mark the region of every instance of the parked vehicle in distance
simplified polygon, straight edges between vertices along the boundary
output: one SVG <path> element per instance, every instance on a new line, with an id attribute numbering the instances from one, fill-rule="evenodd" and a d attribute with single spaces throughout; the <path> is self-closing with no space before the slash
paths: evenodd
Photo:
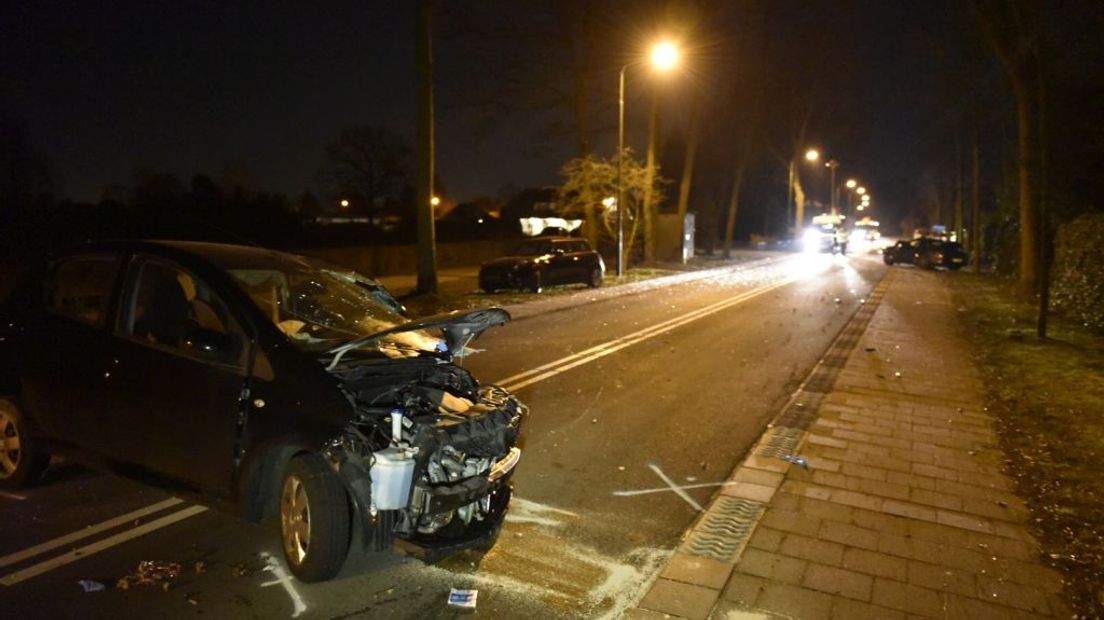
<path id="1" fill-rule="evenodd" d="M 899 241 L 894 245 L 883 249 L 883 259 L 886 265 L 901 264 L 912 264 L 922 268 L 933 268 L 942 267 L 952 270 L 961 269 L 967 262 L 967 256 L 958 243 L 930 238 L 918 238 L 916 239 Z"/>
<path id="2" fill-rule="evenodd" d="M 565 284 L 582 283 L 592 287 L 601 286 L 605 271 L 604 261 L 598 252 L 591 248 L 587 240 L 571 237 L 545 237 L 532 239 L 519 245 L 507 256 L 485 262 L 480 266 L 479 283 L 481 289 L 489 293 L 502 289 L 523 289 L 538 293 L 548 286 Z"/>
<path id="3" fill-rule="evenodd" d="M 334 577 L 348 553 L 352 528 L 359 526 L 365 546 L 379 551 L 395 546 L 427 559 L 495 541 L 511 497 L 510 479 L 521 454 L 517 442 L 528 408 L 502 388 L 481 384 L 454 361 L 483 330 L 509 321 L 509 314 L 496 308 L 408 320 L 393 297 L 377 283 L 354 272 L 312 259 L 258 248 L 193 242 L 146 241 L 88 244 L 53 258 L 43 273 L 18 288 L 3 311 L 0 340 L 0 487 L 31 484 L 47 465 L 49 453 L 67 454 L 90 465 L 119 470 L 255 520 L 278 513 L 285 559 L 296 576 L 307 582 Z"/>

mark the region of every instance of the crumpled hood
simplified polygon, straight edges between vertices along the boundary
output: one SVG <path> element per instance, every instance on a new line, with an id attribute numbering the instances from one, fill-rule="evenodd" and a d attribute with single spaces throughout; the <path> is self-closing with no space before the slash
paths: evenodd
<path id="1" fill-rule="evenodd" d="M 441 330 L 449 353 L 454 356 L 461 355 L 467 345 L 474 341 L 482 332 L 491 327 L 503 325 L 510 320 L 510 313 L 500 308 L 488 308 L 463 312 L 455 311 L 424 317 L 369 335 L 358 338 L 328 351 L 334 358 L 330 365 L 331 368 L 335 367 L 341 358 L 347 351 L 362 347 L 392 335 L 415 331 L 437 329 Z"/>

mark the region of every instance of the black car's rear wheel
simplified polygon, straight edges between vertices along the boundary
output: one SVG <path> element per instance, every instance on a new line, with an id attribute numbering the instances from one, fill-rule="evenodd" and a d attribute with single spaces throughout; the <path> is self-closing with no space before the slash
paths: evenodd
<path id="1" fill-rule="evenodd" d="M 600 287 L 602 285 L 603 277 L 602 270 L 596 267 L 590 274 L 587 285 L 592 288 Z"/>
<path id="2" fill-rule="evenodd" d="M 0 488 L 19 488 L 36 482 L 45 470 L 49 461 L 49 455 L 36 450 L 33 439 L 28 436 L 25 419 L 16 404 L 10 399 L 0 398 Z"/>
<path id="3" fill-rule="evenodd" d="M 350 513 L 348 499 L 337 475 L 316 456 L 304 455 L 292 459 L 288 465 L 282 484 L 280 500 L 281 542 L 287 564 L 296 577 L 306 582 L 324 581 L 336 575 L 347 556 L 350 537 Z"/>

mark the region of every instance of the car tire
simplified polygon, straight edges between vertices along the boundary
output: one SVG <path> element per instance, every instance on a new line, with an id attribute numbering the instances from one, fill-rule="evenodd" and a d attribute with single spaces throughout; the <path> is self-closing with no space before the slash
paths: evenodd
<path id="1" fill-rule="evenodd" d="M 286 562 L 294 575 L 304 582 L 315 582 L 328 580 L 337 574 L 343 565 L 349 549 L 351 520 L 349 502 L 342 484 L 335 473 L 317 456 L 303 455 L 292 459 L 285 470 L 279 496 L 281 542 Z"/>
<path id="2" fill-rule="evenodd" d="M 0 398 L 0 488 L 15 489 L 31 485 L 39 480 L 49 463 L 49 454 L 36 449 L 34 440 L 28 435 L 25 417 L 12 399 Z"/>
<path id="3" fill-rule="evenodd" d="M 603 276 L 601 268 L 596 268 L 591 271 L 588 281 L 586 283 L 588 287 L 592 288 L 596 288 L 601 286 L 603 281 Z"/>
<path id="4" fill-rule="evenodd" d="M 883 260 L 886 265 L 893 265 L 894 261 L 891 255 L 885 254 L 887 255 L 883 255 Z"/>
<path id="5" fill-rule="evenodd" d="M 542 275 L 540 271 L 533 271 L 530 277 L 529 282 L 528 289 L 530 292 L 538 294 L 542 292 L 543 288 L 542 279 Z"/>

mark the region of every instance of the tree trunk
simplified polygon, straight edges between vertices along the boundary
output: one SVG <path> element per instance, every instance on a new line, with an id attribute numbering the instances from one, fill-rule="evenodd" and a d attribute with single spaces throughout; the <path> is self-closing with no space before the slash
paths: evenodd
<path id="1" fill-rule="evenodd" d="M 435 231 L 432 205 L 434 170 L 434 134 L 431 0 L 420 0 L 418 9 L 416 66 L 417 72 L 417 155 L 415 205 L 417 220 L 417 293 L 436 293 L 438 284 L 437 279 L 435 249 Z"/>
<path id="2" fill-rule="evenodd" d="M 739 202 L 739 197 L 745 170 L 745 162 L 741 159 L 735 172 L 732 190 L 729 202 L 723 245 L 723 251 L 722 255 L 725 259 L 730 258 L 735 225 Z"/>
<path id="3" fill-rule="evenodd" d="M 972 186 L 971 193 L 972 209 L 971 224 L 972 230 L 970 242 L 974 268 L 977 273 L 981 272 L 983 252 L 981 217 L 980 212 L 980 155 L 976 129 L 973 135 L 972 164 Z"/>
<path id="4" fill-rule="evenodd" d="M 1020 224 L 1020 263 L 1019 288 L 1024 295 L 1032 295 L 1037 291 L 1038 281 L 1038 244 L 1037 215 L 1034 202 L 1034 193 L 1036 189 L 1036 181 L 1034 173 L 1035 161 L 1035 125 L 1033 117 L 1033 94 L 1026 78 L 1021 72 L 1017 72 L 1012 81 L 1017 103 L 1018 149 L 1018 201 Z"/>

